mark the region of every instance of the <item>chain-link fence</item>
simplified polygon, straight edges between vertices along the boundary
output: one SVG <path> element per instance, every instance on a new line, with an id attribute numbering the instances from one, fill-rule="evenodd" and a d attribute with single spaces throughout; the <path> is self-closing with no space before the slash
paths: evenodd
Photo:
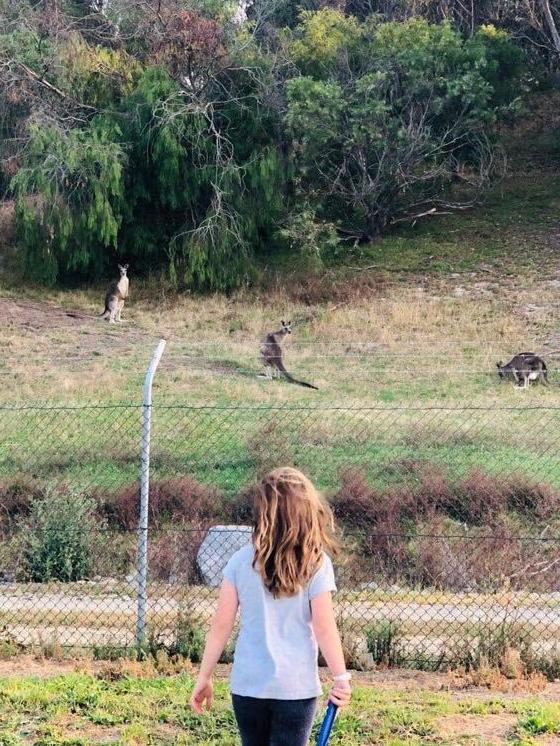
<path id="1" fill-rule="evenodd" d="M 0 407 L 0 628 L 16 645 L 45 644 L 103 649 L 131 648 L 137 639 L 139 611 L 144 614 L 146 645 L 161 646 L 197 657 L 201 637 L 215 605 L 218 571 L 232 549 L 249 540 L 249 534 L 232 527 L 250 524 L 251 492 L 260 474 L 282 463 L 302 468 L 330 498 L 341 532 L 343 548 L 336 562 L 339 591 L 335 602 L 350 664 L 366 667 L 380 661 L 421 666 L 467 665 L 515 653 L 524 663 L 555 674 L 560 668 L 560 409 L 549 407 L 488 408 L 295 406 L 208 406 L 156 401 L 152 407 L 150 497 L 146 526 L 147 585 L 144 591 L 139 573 L 139 506 L 143 412 L 141 405 Z"/>

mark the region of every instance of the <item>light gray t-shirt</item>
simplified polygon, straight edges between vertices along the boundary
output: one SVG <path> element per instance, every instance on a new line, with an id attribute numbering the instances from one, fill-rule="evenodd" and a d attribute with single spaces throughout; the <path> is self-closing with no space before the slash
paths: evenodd
<path id="1" fill-rule="evenodd" d="M 240 608 L 240 629 L 235 651 L 230 686 L 232 694 L 263 699 L 278 699 L 285 700 L 306 699 L 319 696 L 321 692 L 317 662 L 318 648 L 311 624 L 310 600 L 321 593 L 336 591 L 332 562 L 325 553 L 323 563 L 306 587 L 294 596 L 275 598 L 265 587 L 260 575 L 252 566 L 255 551 L 251 544 L 237 551 L 230 559 L 223 572 L 224 577 L 234 585 L 237 591 Z"/>

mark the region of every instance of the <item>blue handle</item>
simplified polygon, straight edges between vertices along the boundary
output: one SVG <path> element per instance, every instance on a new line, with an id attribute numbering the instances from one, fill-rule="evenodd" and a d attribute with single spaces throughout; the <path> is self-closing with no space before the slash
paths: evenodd
<path id="1" fill-rule="evenodd" d="M 317 746 L 327 746 L 332 729 L 337 713 L 337 707 L 333 702 L 329 702 L 317 740 Z"/>

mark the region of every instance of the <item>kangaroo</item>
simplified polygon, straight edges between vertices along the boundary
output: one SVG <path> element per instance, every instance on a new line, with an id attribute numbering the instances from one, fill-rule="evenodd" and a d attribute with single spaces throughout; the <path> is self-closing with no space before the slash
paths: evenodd
<path id="1" fill-rule="evenodd" d="M 119 264 L 118 267 L 120 274 L 120 279 L 116 282 L 112 284 L 106 294 L 105 301 L 105 308 L 103 312 L 100 316 L 109 321 L 109 323 L 121 322 L 121 315 L 125 300 L 129 294 L 129 278 L 127 277 L 128 263 L 123 266 Z"/>
<path id="2" fill-rule="evenodd" d="M 508 375 L 512 376 L 517 384 L 524 389 L 528 389 L 530 381 L 539 379 L 543 385 L 548 385 L 547 372 L 547 366 L 543 359 L 531 352 L 523 352 L 514 356 L 505 366 L 501 361 L 497 363 L 498 374 L 501 379 Z"/>
<path id="3" fill-rule="evenodd" d="M 291 322 L 286 322 L 282 320 L 280 329 L 274 332 L 268 333 L 265 337 L 260 347 L 261 359 L 265 366 L 266 375 L 271 378 L 275 376 L 283 375 L 289 382 L 311 389 L 318 390 L 318 387 L 306 382 L 298 380 L 289 374 L 284 365 L 282 359 L 282 351 L 281 342 L 286 335 L 291 334 Z"/>

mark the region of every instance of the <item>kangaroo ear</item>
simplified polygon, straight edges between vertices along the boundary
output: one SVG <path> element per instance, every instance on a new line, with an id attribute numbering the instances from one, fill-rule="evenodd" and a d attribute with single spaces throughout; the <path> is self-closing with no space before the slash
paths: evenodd
<path id="1" fill-rule="evenodd" d="M 284 320 L 281 320 L 281 325 L 283 326 L 287 325 L 286 324 Z"/>
<path id="2" fill-rule="evenodd" d="M 124 265 L 124 269 L 127 270 L 128 270 L 129 266 L 128 262 L 127 264 Z"/>
<path id="3" fill-rule="evenodd" d="M 500 361 L 496 363 L 496 367 L 499 369 L 501 368 L 503 364 L 502 361 Z"/>

